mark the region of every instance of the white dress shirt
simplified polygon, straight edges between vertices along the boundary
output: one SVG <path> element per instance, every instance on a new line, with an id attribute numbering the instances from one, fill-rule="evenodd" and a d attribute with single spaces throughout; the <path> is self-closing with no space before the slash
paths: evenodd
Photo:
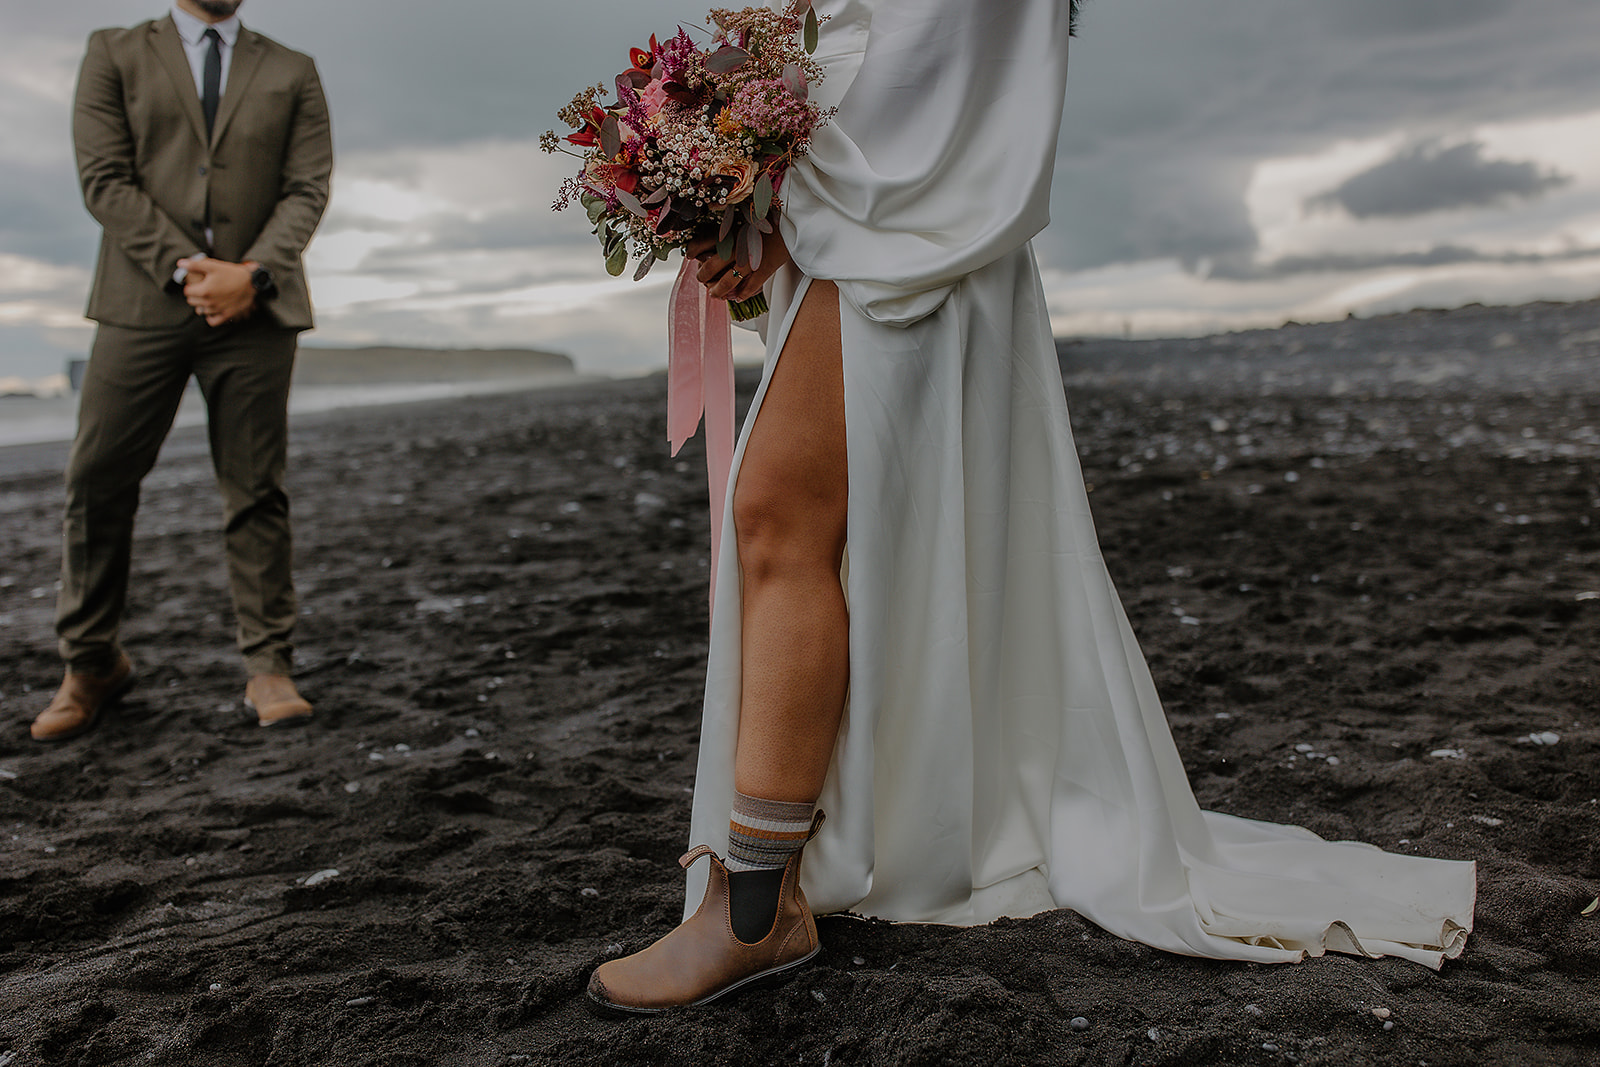
<path id="1" fill-rule="evenodd" d="M 215 28 L 219 35 L 221 64 L 219 94 L 225 93 L 233 52 L 242 25 L 236 14 L 216 23 L 209 23 L 174 5 L 171 14 L 180 35 L 195 82 L 197 95 L 204 100 L 204 63 L 210 44 L 203 36 L 208 28 Z M 178 267 L 173 273 L 173 283 L 182 286 L 188 271 Z M 208 246 L 214 241 L 213 228 L 206 226 L 205 235 Z M 205 253 L 197 251 L 196 258 L 204 258 Z"/>
<path id="2" fill-rule="evenodd" d="M 215 28 L 220 36 L 221 78 L 219 93 L 225 92 L 234 48 L 242 25 L 236 14 L 216 23 L 209 23 L 175 6 L 171 13 L 183 43 L 195 81 L 197 94 L 204 98 L 203 75 L 205 58 L 210 43 L 203 38 L 207 28 Z"/>

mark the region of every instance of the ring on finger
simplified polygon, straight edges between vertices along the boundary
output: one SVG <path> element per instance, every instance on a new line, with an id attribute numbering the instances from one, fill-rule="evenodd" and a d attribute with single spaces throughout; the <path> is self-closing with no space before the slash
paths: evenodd
<path id="1" fill-rule="evenodd" d="M 736 268 L 730 268 L 730 272 L 734 277 L 740 281 L 744 281 L 744 277 L 740 271 Z"/>

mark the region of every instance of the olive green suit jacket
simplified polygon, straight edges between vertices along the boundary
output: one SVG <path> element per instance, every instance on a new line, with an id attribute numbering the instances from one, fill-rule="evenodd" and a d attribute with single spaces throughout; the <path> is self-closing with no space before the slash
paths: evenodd
<path id="1" fill-rule="evenodd" d="M 244 27 L 240 30 L 209 144 L 195 80 L 174 21 L 168 16 L 125 29 L 104 29 L 90 35 L 74 102 L 73 135 L 84 203 L 104 230 L 86 316 L 103 324 L 133 328 L 159 328 L 182 325 L 194 314 L 171 281 L 178 259 L 201 252 L 232 262 L 257 261 L 272 271 L 279 293 L 264 306 L 278 325 L 298 330 L 312 327 L 312 310 L 301 257 L 321 217 L 328 198 L 333 152 L 325 97 L 312 59 Z M 208 248 L 205 237 L 208 203 L 214 243 Z"/>

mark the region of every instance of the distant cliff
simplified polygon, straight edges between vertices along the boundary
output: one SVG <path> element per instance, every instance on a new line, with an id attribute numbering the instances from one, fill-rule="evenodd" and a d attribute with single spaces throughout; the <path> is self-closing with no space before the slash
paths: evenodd
<path id="1" fill-rule="evenodd" d="M 422 383 L 519 379 L 575 374 L 573 361 L 564 354 L 522 349 L 442 349 L 383 346 L 356 348 L 300 347 L 293 380 L 300 386 L 326 386 L 371 383 Z"/>

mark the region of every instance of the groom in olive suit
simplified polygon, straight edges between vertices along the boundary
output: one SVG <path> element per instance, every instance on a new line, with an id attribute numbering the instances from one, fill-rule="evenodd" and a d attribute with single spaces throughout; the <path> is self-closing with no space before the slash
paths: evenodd
<path id="1" fill-rule="evenodd" d="M 84 201 L 104 231 L 86 315 L 98 324 L 82 389 L 78 429 L 68 464 L 63 566 L 56 627 L 66 671 L 61 689 L 31 726 L 34 739 L 52 742 L 83 734 L 133 681 L 133 667 L 118 638 L 129 580 L 132 536 L 141 480 L 151 469 L 191 376 L 197 380 L 207 405 L 210 447 L 223 506 L 225 546 L 240 649 L 249 677 L 244 700 L 261 726 L 306 719 L 312 711 L 290 680 L 296 601 L 292 584 L 289 508 L 285 487 L 288 391 L 299 332 L 313 324 L 301 257 L 327 202 L 333 152 L 325 97 L 312 60 L 240 25 L 236 12 L 242 0 L 178 0 L 169 15 L 130 28 L 98 30 L 89 39 L 76 93 L 73 135 Z"/>

